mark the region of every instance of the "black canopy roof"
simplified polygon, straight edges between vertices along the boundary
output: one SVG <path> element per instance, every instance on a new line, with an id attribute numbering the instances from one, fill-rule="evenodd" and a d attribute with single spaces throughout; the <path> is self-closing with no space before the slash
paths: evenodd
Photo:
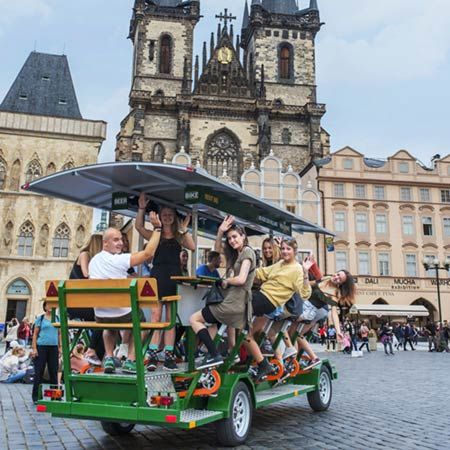
<path id="1" fill-rule="evenodd" d="M 24 185 L 23 189 L 45 195 L 96 208 L 109 210 L 114 209 L 125 216 L 134 217 L 137 211 L 137 197 L 142 192 L 146 192 L 157 205 L 170 205 L 180 210 L 189 211 L 195 208 L 201 216 L 218 221 L 226 214 L 232 214 L 246 227 L 258 233 L 276 232 L 289 235 L 291 231 L 333 234 L 327 230 L 253 196 L 237 186 L 225 183 L 210 175 L 203 169 L 167 164 L 135 162 L 115 162 L 81 167 L 53 174 Z"/>

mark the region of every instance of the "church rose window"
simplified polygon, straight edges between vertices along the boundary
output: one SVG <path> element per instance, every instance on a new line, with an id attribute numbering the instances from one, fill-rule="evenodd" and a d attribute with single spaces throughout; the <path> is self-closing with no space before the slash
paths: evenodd
<path id="1" fill-rule="evenodd" d="M 18 256 L 32 256 L 33 252 L 34 231 L 34 227 L 30 221 L 26 221 L 20 228 L 18 239 Z"/>
<path id="2" fill-rule="evenodd" d="M 165 74 L 171 74 L 171 62 L 172 44 L 172 40 L 170 36 L 165 35 L 161 38 L 160 51 L 160 73 Z"/>
<path id="3" fill-rule="evenodd" d="M 235 182 L 239 182 L 239 144 L 232 136 L 225 132 L 220 132 L 214 136 L 207 146 L 206 161 L 206 169 L 212 176 L 221 177 L 225 171 L 230 178 Z"/>
<path id="4" fill-rule="evenodd" d="M 29 164 L 26 171 L 26 182 L 30 182 L 37 178 L 38 178 L 42 176 L 42 168 L 40 164 L 37 160 L 32 160 Z"/>
<path id="5" fill-rule="evenodd" d="M 67 225 L 63 223 L 59 225 L 55 232 L 53 243 L 53 257 L 64 258 L 68 256 L 69 243 L 70 239 L 70 230 Z"/>

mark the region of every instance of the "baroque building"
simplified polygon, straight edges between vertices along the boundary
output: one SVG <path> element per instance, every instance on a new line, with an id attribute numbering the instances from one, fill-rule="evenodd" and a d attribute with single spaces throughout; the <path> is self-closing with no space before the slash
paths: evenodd
<path id="1" fill-rule="evenodd" d="M 82 119 L 66 56 L 54 55 L 32 52 L 27 60 L 0 106 L 0 209 L 2 219 L 0 223 L 0 323 L 15 317 L 22 318 L 27 315 L 32 318 L 41 311 L 40 300 L 45 297 L 44 280 L 67 278 L 74 260 L 91 233 L 92 209 L 63 202 L 21 190 L 22 185 L 38 177 L 96 162 L 98 153 L 106 134 L 106 122 Z"/>
<path id="2" fill-rule="evenodd" d="M 329 135 L 321 128 L 321 119 L 325 113 L 325 105 L 317 102 L 315 68 L 315 38 L 321 27 L 320 16 L 316 0 L 311 0 L 300 10 L 295 0 L 253 0 L 250 6 L 243 2 L 243 19 L 241 34 L 236 36 L 232 22 L 236 18 L 226 11 L 217 16 L 219 21 L 217 31 L 211 33 L 210 43 L 204 42 L 201 57 L 194 55 L 194 32 L 200 18 L 200 1 L 182 2 L 178 0 L 135 0 L 129 35 L 134 51 L 131 92 L 129 98 L 130 112 L 122 122 L 116 149 L 116 161 L 170 161 L 183 147 L 195 164 L 199 164 L 215 176 L 226 175 L 239 184 L 242 174 L 253 165 L 257 168 L 271 152 L 281 160 L 285 171 L 289 165 L 297 172 L 307 165 L 311 159 L 326 156 L 329 152 Z"/>
<path id="3" fill-rule="evenodd" d="M 334 248 L 324 254 L 325 262 L 324 269 L 327 274 L 346 268 L 357 277 L 358 287 L 357 304 L 366 307 L 373 305 L 385 305 L 385 312 L 377 318 L 372 316 L 373 321 L 381 322 L 394 306 L 407 307 L 421 305 L 428 310 L 430 319 L 439 320 L 439 304 L 435 269 L 425 269 L 423 262 L 436 258 L 443 263 L 450 260 L 450 155 L 442 158 L 437 154 L 430 167 L 426 167 L 405 150 L 400 150 L 386 160 L 369 158 L 348 146 L 325 158 L 313 162 L 302 173 L 302 180 L 306 175 L 317 179 L 317 190 L 322 193 L 323 226 L 336 233 Z M 449 272 L 442 271 L 440 283 L 441 310 L 443 319 L 450 319 L 450 287 Z M 397 318 L 395 313 L 391 313 L 389 319 Z"/>

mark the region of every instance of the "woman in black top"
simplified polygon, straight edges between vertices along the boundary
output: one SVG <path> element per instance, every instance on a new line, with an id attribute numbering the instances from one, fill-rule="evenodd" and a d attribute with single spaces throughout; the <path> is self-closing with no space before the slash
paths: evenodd
<path id="1" fill-rule="evenodd" d="M 171 280 L 171 276 L 181 276 L 180 253 L 183 248 L 193 251 L 195 248 L 195 244 L 187 228 L 190 221 L 190 214 L 180 223 L 175 210 L 165 206 L 160 209 L 159 215 L 162 222 L 161 239 L 152 262 L 151 276 L 157 279 L 158 285 L 158 298 L 177 295 L 177 284 Z M 176 370 L 177 366 L 174 357 L 175 329 L 164 332 L 165 357 L 164 368 L 168 370 Z M 149 240 L 153 231 L 147 230 L 144 225 L 145 212 L 148 201 L 142 192 L 139 198 L 139 208 L 135 224 L 136 229 L 144 239 Z M 148 370 L 155 370 L 158 362 L 157 355 L 160 337 L 160 333 L 155 331 L 149 349 L 149 359 Z M 162 304 L 152 310 L 152 322 L 160 322 L 162 313 Z M 166 306 L 166 320 L 170 321 L 170 309 Z"/>
<path id="2" fill-rule="evenodd" d="M 90 260 L 98 253 L 102 251 L 103 243 L 102 235 L 98 234 L 93 234 L 88 243 L 81 251 L 71 270 L 69 277 L 71 279 L 89 279 L 89 273 L 88 268 Z M 86 353 L 85 358 L 91 363 L 97 365 L 101 365 L 101 360 L 105 352 L 101 330 L 91 330 L 89 347 Z M 68 308 L 68 312 L 69 318 L 73 320 L 75 319 L 95 322 L 94 308 Z"/>

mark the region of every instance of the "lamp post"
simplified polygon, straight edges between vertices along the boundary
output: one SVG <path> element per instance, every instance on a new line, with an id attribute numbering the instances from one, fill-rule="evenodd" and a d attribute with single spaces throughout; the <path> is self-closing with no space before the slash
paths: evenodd
<path id="1" fill-rule="evenodd" d="M 450 265 L 450 256 L 447 256 L 445 260 L 444 264 L 442 264 L 437 257 L 425 257 L 423 261 L 423 265 L 426 270 L 435 270 L 436 283 L 437 289 L 438 304 L 439 314 L 439 323 L 442 324 L 442 312 L 440 292 L 440 285 L 439 270 L 444 270 L 449 271 Z"/>

